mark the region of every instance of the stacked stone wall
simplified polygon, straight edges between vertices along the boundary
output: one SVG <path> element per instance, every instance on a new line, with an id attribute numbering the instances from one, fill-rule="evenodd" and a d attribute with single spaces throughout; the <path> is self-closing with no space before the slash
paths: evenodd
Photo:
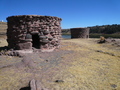
<path id="1" fill-rule="evenodd" d="M 72 28 L 70 29 L 71 33 L 71 38 L 89 38 L 89 28 Z"/>
<path id="2" fill-rule="evenodd" d="M 49 16 L 30 15 L 20 15 L 16 16 L 11 16 L 7 18 L 8 29 L 7 30 L 7 39 L 8 45 L 11 49 L 12 48 L 19 50 L 28 49 L 32 49 L 33 45 L 33 35 L 35 35 L 39 37 L 39 41 L 38 42 L 39 44 L 38 49 L 45 50 L 52 50 L 59 47 L 60 43 L 61 33 L 61 29 L 60 24 L 61 18 Z"/>

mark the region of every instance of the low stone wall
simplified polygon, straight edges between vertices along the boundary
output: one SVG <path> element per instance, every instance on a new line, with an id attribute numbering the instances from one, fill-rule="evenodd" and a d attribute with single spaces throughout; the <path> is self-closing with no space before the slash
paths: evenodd
<path id="1" fill-rule="evenodd" d="M 71 38 L 89 38 L 89 28 L 72 28 L 70 29 L 71 33 Z"/>
<path id="2" fill-rule="evenodd" d="M 11 16 L 7 18 L 8 29 L 7 30 L 7 37 L 8 47 L 11 48 L 19 50 L 28 49 L 32 49 L 32 47 L 39 49 L 43 51 L 55 50 L 53 49 L 58 48 L 59 48 L 61 35 L 61 29 L 60 24 L 61 18 L 49 16 L 30 15 L 20 15 L 16 16 Z"/>

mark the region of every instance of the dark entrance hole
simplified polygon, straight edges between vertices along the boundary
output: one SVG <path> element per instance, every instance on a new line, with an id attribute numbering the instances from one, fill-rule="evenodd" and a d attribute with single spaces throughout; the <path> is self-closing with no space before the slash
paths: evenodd
<path id="1" fill-rule="evenodd" d="M 24 87 L 19 90 L 31 90 L 31 88 L 29 87 Z"/>
<path id="2" fill-rule="evenodd" d="M 87 38 L 89 38 L 89 35 L 87 35 Z"/>
<path id="3" fill-rule="evenodd" d="M 40 42 L 38 34 L 33 34 L 32 37 L 32 47 L 34 47 L 38 49 L 40 48 Z"/>

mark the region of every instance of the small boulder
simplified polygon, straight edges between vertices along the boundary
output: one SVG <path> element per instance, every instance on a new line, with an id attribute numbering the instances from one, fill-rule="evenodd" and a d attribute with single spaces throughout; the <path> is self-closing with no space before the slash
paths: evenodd
<path id="1" fill-rule="evenodd" d="M 105 43 L 106 41 L 104 37 L 102 36 L 100 36 L 100 40 L 97 42 L 101 44 L 101 43 Z"/>

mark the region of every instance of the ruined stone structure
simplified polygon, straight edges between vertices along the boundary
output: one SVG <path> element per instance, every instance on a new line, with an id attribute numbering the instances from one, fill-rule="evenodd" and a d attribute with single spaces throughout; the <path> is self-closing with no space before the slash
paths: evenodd
<path id="1" fill-rule="evenodd" d="M 89 38 L 89 28 L 72 28 L 70 29 L 71 33 L 71 38 Z"/>
<path id="2" fill-rule="evenodd" d="M 32 49 L 32 47 L 39 49 L 43 51 L 51 50 L 51 51 L 57 48 L 59 48 L 61 35 L 61 29 L 60 24 L 61 18 L 49 16 L 30 15 L 19 15 L 17 16 L 11 16 L 7 18 L 8 29 L 7 30 L 7 37 L 8 47 L 18 50 L 31 49 Z"/>

